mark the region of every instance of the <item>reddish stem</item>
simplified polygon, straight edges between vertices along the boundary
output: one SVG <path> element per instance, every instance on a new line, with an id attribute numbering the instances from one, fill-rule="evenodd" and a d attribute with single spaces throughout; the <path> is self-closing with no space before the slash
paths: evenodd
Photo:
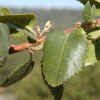
<path id="1" fill-rule="evenodd" d="M 12 49 L 13 49 L 13 52 L 17 52 L 22 51 L 26 49 L 31 47 L 35 47 L 45 41 L 46 37 L 47 36 L 42 36 L 44 37 L 40 37 L 42 38 L 40 39 L 35 43 L 31 43 L 27 42 L 17 45 L 11 45 L 9 49 L 9 50 Z"/>

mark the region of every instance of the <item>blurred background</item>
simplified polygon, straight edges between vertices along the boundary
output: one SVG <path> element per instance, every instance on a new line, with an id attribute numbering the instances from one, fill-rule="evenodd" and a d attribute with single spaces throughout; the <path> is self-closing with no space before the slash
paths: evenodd
<path id="1" fill-rule="evenodd" d="M 56 25 L 57 28 L 66 28 L 67 26 L 71 26 L 72 23 L 76 21 L 81 19 L 81 11 L 83 7 L 83 5 L 75 0 L 58 0 L 60 1 L 56 0 L 19 0 L 21 1 L 17 0 L 0 0 L 0 7 L 6 7 L 10 9 L 15 13 L 35 13 L 35 14 L 37 17 L 37 24 L 41 24 L 40 25 L 44 24 L 44 22 L 48 20 L 52 20 Z"/>
<path id="2" fill-rule="evenodd" d="M 55 25 L 57 30 L 60 31 L 66 29 L 66 28 L 71 26 L 74 22 L 81 20 L 82 20 L 82 11 L 83 5 L 78 2 L 75 0 L 0 0 L 0 7 L 6 7 L 10 9 L 14 13 L 34 13 L 37 17 L 37 24 L 43 26 L 46 21 L 49 20 L 53 21 Z M 36 62 L 35 66 L 30 74 L 22 80 L 13 85 L 8 87 L 9 88 L 0 88 L 0 100 L 53 100 L 52 97 L 52 96 L 46 85 L 45 85 L 41 75 L 41 69 L 40 65 L 41 57 L 42 53 L 38 53 L 34 54 L 34 59 Z M 63 85 L 65 86 L 64 93 L 62 100 L 99 100 L 100 98 L 100 77 L 99 79 L 100 73 L 100 69 L 99 64 L 94 65 L 96 66 L 92 66 L 84 69 L 82 72 L 75 76 Z M 22 39 L 16 38 L 10 39 L 11 42 L 16 44 L 18 43 L 25 42 L 24 37 L 20 38 Z M 19 57 L 13 59 L 15 61 L 22 59 Z M 11 66 L 12 62 L 9 62 L 9 66 Z M 38 57 L 36 56 L 39 55 Z"/>

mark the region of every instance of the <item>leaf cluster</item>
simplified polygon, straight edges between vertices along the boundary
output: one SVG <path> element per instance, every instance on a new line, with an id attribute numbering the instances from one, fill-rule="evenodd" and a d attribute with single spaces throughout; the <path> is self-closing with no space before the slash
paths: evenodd
<path id="1" fill-rule="evenodd" d="M 30 54 L 27 52 L 23 54 L 22 52 L 20 53 L 18 53 L 11 55 L 11 52 L 9 50 L 9 45 L 11 44 L 9 38 L 12 37 L 12 38 L 15 37 L 21 37 L 25 35 L 27 36 L 27 39 L 25 40 L 29 41 L 28 39 L 29 37 L 32 38 L 35 36 L 33 35 L 32 34 L 32 33 L 28 31 L 27 27 L 29 27 L 33 28 L 33 27 L 36 22 L 36 18 L 34 14 L 13 14 L 9 9 L 5 8 L 0 8 L 0 86 L 5 87 L 6 87 L 18 81 L 19 80 L 20 80 L 24 77 L 30 72 L 31 72 L 32 69 L 34 65 L 34 62 L 32 58 L 32 54 Z M 11 58 L 14 58 L 19 55 L 19 59 L 22 54 L 25 59 L 22 59 L 25 61 L 24 64 L 21 64 L 21 62 L 15 62 L 14 64 L 9 66 L 8 62 L 10 61 L 14 62 L 14 59 Z M 21 59 L 19 60 L 21 61 Z"/>
<path id="2" fill-rule="evenodd" d="M 46 39 L 43 45 L 43 57 L 41 63 L 42 75 L 44 80 L 46 84 L 49 88 L 54 96 L 54 100 L 61 100 L 61 99 L 63 92 L 63 87 L 64 83 L 70 79 L 77 74 L 86 67 L 92 65 L 96 64 L 100 59 L 99 53 L 100 33 L 100 24 L 99 20 L 95 19 L 96 14 L 98 6 L 97 6 L 100 2 L 96 0 L 94 1 L 87 2 L 87 4 L 85 0 L 84 1 L 80 1 L 85 4 L 86 3 L 85 7 L 83 10 L 83 19 L 84 21 L 78 26 L 73 28 L 69 33 L 65 34 L 64 31 L 59 31 L 48 32 L 46 35 Z M 34 65 L 34 62 L 32 58 L 32 54 L 27 53 L 27 51 L 24 55 L 24 58 L 25 62 L 23 65 L 21 64 L 17 66 L 16 67 L 17 63 L 15 60 L 14 66 L 9 66 L 5 67 L 5 65 L 8 65 L 7 61 L 12 60 L 10 57 L 15 55 L 10 55 L 8 51 L 9 43 L 9 41 L 8 36 L 17 37 L 17 34 L 22 36 L 23 33 L 27 38 L 27 41 L 32 42 L 33 42 L 35 38 L 34 34 L 32 34 L 32 29 L 35 23 L 36 23 L 36 19 L 34 14 L 23 14 L 19 15 L 13 14 L 7 9 L 3 7 L 0 11 L 1 12 L 0 19 L 0 44 L 1 42 L 0 49 L 0 86 L 6 87 L 16 82 L 21 79 L 29 73 L 32 69 Z M 38 26 L 38 31 L 39 33 L 40 29 Z M 17 54 L 14 56 L 18 56 L 18 52 Z M 95 4 L 96 1 L 96 8 L 94 4 Z M 47 27 L 46 26 L 45 31 Z M 19 53 L 22 54 L 22 52 Z"/>

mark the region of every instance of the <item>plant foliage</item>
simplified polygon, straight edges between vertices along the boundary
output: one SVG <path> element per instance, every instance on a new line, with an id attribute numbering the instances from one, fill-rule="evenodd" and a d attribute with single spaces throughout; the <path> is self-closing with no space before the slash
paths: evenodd
<path id="1" fill-rule="evenodd" d="M 42 75 L 44 80 L 48 86 L 54 96 L 54 100 L 61 100 L 62 95 L 64 89 L 63 84 L 74 76 L 84 69 L 84 67 L 91 66 L 95 65 L 100 59 L 100 52 L 99 54 L 100 48 L 99 49 L 100 39 L 100 19 L 95 19 L 95 18 L 97 14 L 97 10 L 100 10 L 100 1 L 98 0 L 88 0 L 77 0 L 81 2 L 86 5 L 85 6 L 83 10 L 83 22 L 76 23 L 73 28 L 68 28 L 67 31 L 69 32 L 59 31 L 48 32 L 48 31 L 52 26 L 52 25 L 49 20 L 45 25 L 42 31 L 41 30 L 40 26 L 37 26 L 35 31 L 33 27 L 36 23 L 36 18 L 34 14 L 14 14 L 10 12 L 7 8 L 1 8 L 0 11 L 0 86 L 2 87 L 6 87 L 14 83 L 15 83 L 25 77 L 32 69 L 34 65 L 34 61 L 32 53 L 32 49 L 34 53 L 36 49 L 37 50 L 41 50 L 42 47 L 43 49 L 43 56 L 41 60 L 42 68 Z M 9 46 L 10 43 L 8 38 L 10 35 L 13 39 L 13 36 L 17 37 L 16 36 L 16 34 L 20 34 L 24 34 L 26 37 L 26 43 L 22 44 L 18 46 L 13 45 L 12 44 L 10 48 Z M 18 62 L 14 60 L 18 55 L 18 58 L 23 57 L 23 58 L 18 60 Z M 11 66 L 8 61 L 12 61 L 13 63 Z M 8 53 L 10 49 L 12 52 Z M 21 62 L 25 62 L 22 65 Z M 57 95 L 57 89 L 59 93 Z M 15 35 L 11 36 L 13 35 L 11 34 L 15 34 Z"/>

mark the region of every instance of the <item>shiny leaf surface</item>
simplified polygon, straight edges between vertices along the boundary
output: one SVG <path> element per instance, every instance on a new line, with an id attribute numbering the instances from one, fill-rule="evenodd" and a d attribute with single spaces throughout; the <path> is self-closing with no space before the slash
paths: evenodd
<path id="1" fill-rule="evenodd" d="M 28 54 L 25 50 L 24 52 L 14 53 L 16 54 L 9 55 L 7 60 L 4 66 L 0 68 L 0 86 L 5 87 L 10 85 L 18 81 L 19 80 L 20 80 L 26 76 L 30 71 L 31 73 L 34 64 L 31 57 L 30 58 L 29 52 Z M 17 57 L 17 61 L 16 59 Z M 22 63 L 23 62 L 25 63 Z"/>
<path id="2" fill-rule="evenodd" d="M 8 38 L 9 30 L 7 25 L 2 23 L 0 23 L 0 68 L 3 64 L 4 63 L 5 63 L 6 58 L 8 55 L 8 47 L 9 43 L 8 42 Z"/>
<path id="3" fill-rule="evenodd" d="M 0 8 L 0 15 L 7 15 L 11 14 L 11 11 L 7 8 Z"/>
<path id="4" fill-rule="evenodd" d="M 94 40 L 98 39 L 99 37 L 100 39 L 100 30 L 96 30 L 96 31 L 91 32 L 88 34 L 88 38 Z"/>
<path id="5" fill-rule="evenodd" d="M 100 3 L 100 0 L 94 0 L 99 3 Z"/>
<path id="6" fill-rule="evenodd" d="M 88 48 L 87 57 L 85 62 L 85 66 L 94 65 L 97 61 L 95 51 L 95 46 L 92 42 L 92 41 L 89 40 L 88 43 Z"/>
<path id="7" fill-rule="evenodd" d="M 44 45 L 44 49 L 43 66 L 43 73 L 45 77 L 46 81 L 47 79 L 48 84 L 54 87 L 58 86 L 59 85 L 63 84 L 63 82 L 64 82 L 73 76 L 74 74 L 79 72 L 83 66 L 85 60 L 87 48 L 87 45 L 88 43 L 84 33 L 83 29 L 79 28 L 78 29 L 72 32 L 71 32 L 69 36 L 62 32 L 55 32 L 57 31 L 50 33 L 48 33 L 48 36 L 46 41 Z"/>
<path id="8" fill-rule="evenodd" d="M 100 9 L 96 9 L 96 16 L 100 16 Z"/>
<path id="9" fill-rule="evenodd" d="M 84 21 L 88 23 L 93 21 L 93 20 L 95 16 L 96 9 L 94 5 L 91 7 L 90 2 L 87 2 L 84 9 L 83 10 L 83 19 L 86 20 Z"/>
<path id="10" fill-rule="evenodd" d="M 13 24 L 23 28 L 27 27 L 27 26 L 31 27 L 35 26 L 33 25 L 36 24 L 36 18 L 34 14 L 19 14 L 21 15 L 17 14 L 12 14 L 8 15 L 4 15 L 0 16 L 0 22 L 9 24 Z M 13 32 L 15 32 L 14 29 Z"/>

